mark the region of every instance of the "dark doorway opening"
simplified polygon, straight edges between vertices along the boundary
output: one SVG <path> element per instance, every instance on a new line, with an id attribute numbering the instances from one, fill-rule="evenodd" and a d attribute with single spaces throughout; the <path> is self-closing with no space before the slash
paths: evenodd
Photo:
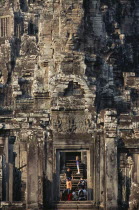
<path id="1" fill-rule="evenodd" d="M 68 167 L 72 172 L 72 190 L 76 191 L 77 197 L 78 195 L 79 187 L 79 183 L 81 179 L 85 180 L 86 185 L 85 186 L 86 191 L 87 189 L 87 151 L 83 150 L 84 151 L 79 151 L 80 150 L 76 151 L 60 151 L 60 195 L 62 195 L 63 191 L 66 190 L 66 178 L 65 173 Z M 78 157 L 79 161 L 79 167 L 80 173 L 78 173 L 76 158 Z"/>
<path id="2" fill-rule="evenodd" d="M 81 151 L 83 152 L 60 152 L 60 174 L 64 174 L 66 170 L 68 167 L 71 168 L 72 171 L 75 178 L 79 176 L 75 176 L 76 172 L 77 174 L 76 158 L 77 156 L 79 157 L 80 169 L 80 177 L 87 179 L 87 155 L 86 151 Z"/>

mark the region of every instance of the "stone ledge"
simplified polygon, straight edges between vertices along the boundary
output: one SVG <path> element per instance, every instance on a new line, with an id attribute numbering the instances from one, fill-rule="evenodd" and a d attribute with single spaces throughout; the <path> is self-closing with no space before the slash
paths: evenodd
<path id="1" fill-rule="evenodd" d="M 4 201 L 0 202 L 0 209 L 11 210 L 17 210 L 15 209 L 20 210 L 25 210 L 26 208 L 25 204 L 22 202 L 11 202 Z"/>
<path id="2" fill-rule="evenodd" d="M 86 209 L 98 210 L 100 208 L 96 206 L 95 206 L 93 201 L 61 201 L 57 203 L 57 202 L 52 203 L 49 208 L 50 209 L 56 210 L 57 209 L 59 210 L 62 209 L 60 210 L 65 209 L 73 209 L 71 210 L 77 209 L 81 210 Z"/>

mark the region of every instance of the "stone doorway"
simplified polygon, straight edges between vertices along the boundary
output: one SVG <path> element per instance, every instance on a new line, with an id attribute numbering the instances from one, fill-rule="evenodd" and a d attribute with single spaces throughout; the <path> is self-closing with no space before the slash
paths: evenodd
<path id="1" fill-rule="evenodd" d="M 76 193 L 78 190 L 77 185 L 81 177 L 86 180 L 87 186 L 86 188 L 88 193 L 87 198 L 88 200 L 92 200 L 92 192 L 90 192 L 90 184 L 89 180 L 90 174 L 90 162 L 89 158 L 90 156 L 90 152 L 89 150 L 85 150 L 81 149 L 79 150 L 57 150 L 56 168 L 57 180 L 57 189 L 58 187 L 57 196 L 57 197 L 59 201 L 62 193 L 62 192 L 66 187 L 66 182 L 64 173 L 67 168 L 70 167 L 73 172 L 73 176 L 72 185 L 75 190 L 76 187 Z M 80 174 L 76 174 L 77 170 L 76 163 L 76 156 L 78 156 L 80 160 Z M 92 185 L 91 188 L 93 187 Z"/>

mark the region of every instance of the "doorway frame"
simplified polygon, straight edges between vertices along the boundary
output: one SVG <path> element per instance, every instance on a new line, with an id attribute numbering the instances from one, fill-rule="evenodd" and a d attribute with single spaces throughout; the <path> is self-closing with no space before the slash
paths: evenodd
<path id="1" fill-rule="evenodd" d="M 94 168 L 94 154 L 91 154 L 91 153 L 93 150 L 93 144 L 89 145 L 84 145 L 84 147 L 80 145 L 73 146 L 69 145 L 64 145 L 58 146 L 60 145 L 55 145 L 54 149 L 53 160 L 54 165 L 53 166 L 53 173 L 57 174 L 56 175 L 55 185 L 54 183 L 53 186 L 53 198 L 55 201 L 59 201 L 60 191 L 60 152 L 77 152 L 86 151 L 87 153 L 87 182 L 88 200 L 94 201 L 93 200 L 93 190 L 94 192 L 93 185 L 94 187 L 93 183 L 95 174 L 95 172 L 93 169 L 93 174 L 91 174 L 91 168 L 95 169 Z"/>

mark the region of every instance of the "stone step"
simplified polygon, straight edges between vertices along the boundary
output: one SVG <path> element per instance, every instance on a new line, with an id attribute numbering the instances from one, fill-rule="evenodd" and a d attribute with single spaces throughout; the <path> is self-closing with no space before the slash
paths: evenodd
<path id="1" fill-rule="evenodd" d="M 66 162 L 66 165 L 71 164 L 76 165 L 76 164 L 75 160 L 74 162 Z M 84 164 L 80 163 L 78 164 L 82 165 Z"/>
<path id="2" fill-rule="evenodd" d="M 15 202 L 1 201 L 0 204 L 0 210 L 2 209 L 3 210 L 17 210 L 15 209 L 24 210 L 25 208 L 25 204 L 24 206 L 23 202 Z"/>
<path id="3" fill-rule="evenodd" d="M 76 181 L 72 181 L 72 184 L 78 184 L 79 182 L 78 178 L 76 183 Z M 63 180 L 62 179 L 61 184 L 66 184 L 66 182 L 67 181 Z"/>
<path id="4" fill-rule="evenodd" d="M 61 201 L 58 203 L 53 204 L 52 208 L 50 209 L 57 210 L 55 209 L 59 210 L 66 209 L 72 210 L 76 209 L 77 210 L 77 209 L 82 210 L 86 209 L 87 210 L 89 209 L 96 210 L 99 208 L 97 207 L 95 207 L 93 203 L 94 202 L 88 201 Z"/>
<path id="5" fill-rule="evenodd" d="M 74 167 L 72 168 L 77 168 L 77 166 L 72 164 L 68 164 L 68 166 L 67 164 L 65 168 L 69 168 Z M 84 167 L 80 165 L 80 169 L 81 167 L 83 170 Z"/>
<path id="6" fill-rule="evenodd" d="M 71 172 L 76 174 L 77 172 L 77 168 L 73 169 L 75 168 L 71 169 L 73 168 L 69 168 L 73 171 Z M 81 172 L 83 172 L 83 169 L 81 169 Z M 65 175 L 65 172 L 64 173 Z"/>
<path id="7" fill-rule="evenodd" d="M 81 177 L 79 176 L 73 176 L 72 182 L 74 183 L 75 181 L 75 183 L 79 182 Z M 60 182 L 62 183 L 66 182 L 66 178 L 65 177 L 61 177 Z M 81 174 L 80 173 L 80 175 L 81 175 Z"/>
<path id="8" fill-rule="evenodd" d="M 66 165 L 66 168 L 70 168 L 70 169 L 74 168 L 77 169 L 77 166 L 74 164 L 69 163 L 69 164 Z M 80 165 L 79 168 L 83 170 L 84 169 L 86 168 L 82 165 Z"/>
<path id="9" fill-rule="evenodd" d="M 66 186 L 66 183 L 61 183 L 60 187 Z M 72 186 L 77 186 L 77 183 L 72 183 Z"/>
<path id="10" fill-rule="evenodd" d="M 68 168 L 69 166 L 72 171 L 72 169 L 77 170 L 77 168 L 78 167 L 74 166 L 69 165 Z M 84 168 L 80 167 L 81 170 L 84 170 L 82 169 Z"/>
<path id="11" fill-rule="evenodd" d="M 84 175 L 80 174 L 75 175 L 77 174 L 73 174 L 73 179 L 79 179 L 83 177 L 83 176 Z M 60 180 L 62 180 L 67 179 L 65 177 Z"/>
<path id="12" fill-rule="evenodd" d="M 61 185 L 60 187 L 60 191 L 65 190 L 66 189 L 66 185 Z M 77 185 L 73 185 L 72 183 L 72 189 L 76 188 L 76 190 L 78 190 L 78 186 Z"/>
<path id="13" fill-rule="evenodd" d="M 65 164 L 71 163 L 69 164 L 75 164 L 76 166 L 76 161 L 74 160 L 75 161 L 69 160 L 71 161 L 66 161 Z M 81 163 L 81 162 L 80 161 L 80 163 Z"/>
<path id="14" fill-rule="evenodd" d="M 66 163 L 66 167 L 68 165 L 75 165 L 76 167 L 76 163 L 73 162 L 70 162 Z M 80 163 L 80 166 L 82 166 L 84 165 Z"/>

